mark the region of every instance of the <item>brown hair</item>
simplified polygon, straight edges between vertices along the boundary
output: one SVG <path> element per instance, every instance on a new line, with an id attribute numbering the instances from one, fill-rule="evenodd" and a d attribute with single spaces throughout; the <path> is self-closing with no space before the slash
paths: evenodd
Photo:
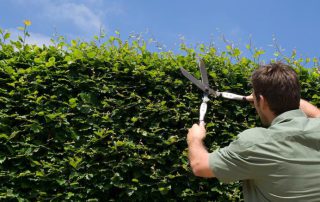
<path id="1" fill-rule="evenodd" d="M 267 101 L 271 110 L 277 115 L 290 110 L 298 109 L 300 101 L 300 85 L 297 76 L 296 72 L 288 65 L 281 62 L 277 62 L 275 63 L 271 63 L 267 65 L 260 65 L 260 67 L 254 71 L 251 78 L 254 92 L 257 100 L 258 102 L 261 94 Z"/>

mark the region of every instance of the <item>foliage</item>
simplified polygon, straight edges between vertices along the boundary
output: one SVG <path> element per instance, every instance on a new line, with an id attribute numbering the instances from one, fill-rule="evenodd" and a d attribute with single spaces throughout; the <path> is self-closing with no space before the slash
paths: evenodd
<path id="1" fill-rule="evenodd" d="M 123 41 L 114 35 L 102 43 L 103 35 L 90 42 L 84 42 L 73 40 L 68 44 L 61 38 L 55 41 L 53 46 L 38 46 L 26 44 L 24 37 L 8 42 L 11 35 L 0 29 L 2 37 L 0 44 L 0 196 L 1 200 L 24 201 L 107 201 L 174 201 L 178 200 L 195 201 L 237 201 L 241 200 L 239 183 L 223 184 L 214 179 L 203 179 L 194 177 L 188 165 L 186 138 L 187 129 L 198 120 L 198 108 L 201 102 L 201 93 L 180 74 L 179 67 L 183 67 L 199 77 L 197 66 L 197 56 L 204 58 L 210 77 L 210 84 L 217 89 L 242 94 L 249 94 L 251 89 L 247 84 L 251 72 L 257 64 L 251 60 L 242 56 L 239 49 L 229 47 L 226 52 L 218 54 L 214 47 L 201 46 L 198 54 L 192 49 L 185 46 L 180 47 L 186 53 L 177 55 L 170 52 L 149 52 L 144 41 Z M 207 148 L 212 151 L 220 146 L 226 146 L 240 131 L 257 125 L 256 116 L 252 107 L 245 103 L 214 98 L 209 103 L 209 109 L 206 116 L 208 134 L 206 140 Z M 303 96 L 319 105 L 319 74 L 315 71 L 309 71 L 293 60 L 302 81 Z M 25 25 L 24 34 L 28 33 Z"/>

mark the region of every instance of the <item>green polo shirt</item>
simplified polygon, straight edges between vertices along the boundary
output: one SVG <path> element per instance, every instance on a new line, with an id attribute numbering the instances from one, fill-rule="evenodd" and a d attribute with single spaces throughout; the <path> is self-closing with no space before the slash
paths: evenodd
<path id="1" fill-rule="evenodd" d="M 221 182 L 243 181 L 243 192 L 245 201 L 259 202 L 262 201 L 274 201 L 278 202 L 283 201 L 320 201 L 320 118 L 307 118 L 305 114 L 299 110 L 293 110 L 284 113 L 276 117 L 269 128 L 261 128 L 259 127 L 246 130 L 237 136 L 239 137 L 228 146 L 210 153 L 209 160 L 209 164 L 215 175 Z"/>

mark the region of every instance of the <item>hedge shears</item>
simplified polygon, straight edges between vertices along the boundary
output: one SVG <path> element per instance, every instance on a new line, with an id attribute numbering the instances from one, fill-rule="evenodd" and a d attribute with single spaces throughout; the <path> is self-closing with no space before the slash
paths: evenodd
<path id="1" fill-rule="evenodd" d="M 201 80 L 196 79 L 196 78 L 183 68 L 181 67 L 180 69 L 183 75 L 187 78 L 200 89 L 204 92 L 201 105 L 200 108 L 200 115 L 199 119 L 200 125 L 205 125 L 204 118 L 205 115 L 207 110 L 207 103 L 209 100 L 209 95 L 213 95 L 214 97 L 218 97 L 220 96 L 224 98 L 235 100 L 246 100 L 246 96 L 238 95 L 233 93 L 216 91 L 210 88 L 209 85 L 208 75 L 206 70 L 205 65 L 203 60 L 199 60 L 199 67 L 201 75 Z"/>

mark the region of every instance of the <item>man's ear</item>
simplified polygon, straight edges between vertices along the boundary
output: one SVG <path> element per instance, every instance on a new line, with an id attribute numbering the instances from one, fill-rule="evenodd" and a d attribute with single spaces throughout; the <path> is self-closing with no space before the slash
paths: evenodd
<path id="1" fill-rule="evenodd" d="M 259 99 L 260 104 L 259 102 L 260 106 L 261 107 L 263 108 L 261 109 L 265 109 L 269 108 L 269 105 L 267 101 L 264 97 L 263 95 L 259 95 L 260 101 Z"/>

